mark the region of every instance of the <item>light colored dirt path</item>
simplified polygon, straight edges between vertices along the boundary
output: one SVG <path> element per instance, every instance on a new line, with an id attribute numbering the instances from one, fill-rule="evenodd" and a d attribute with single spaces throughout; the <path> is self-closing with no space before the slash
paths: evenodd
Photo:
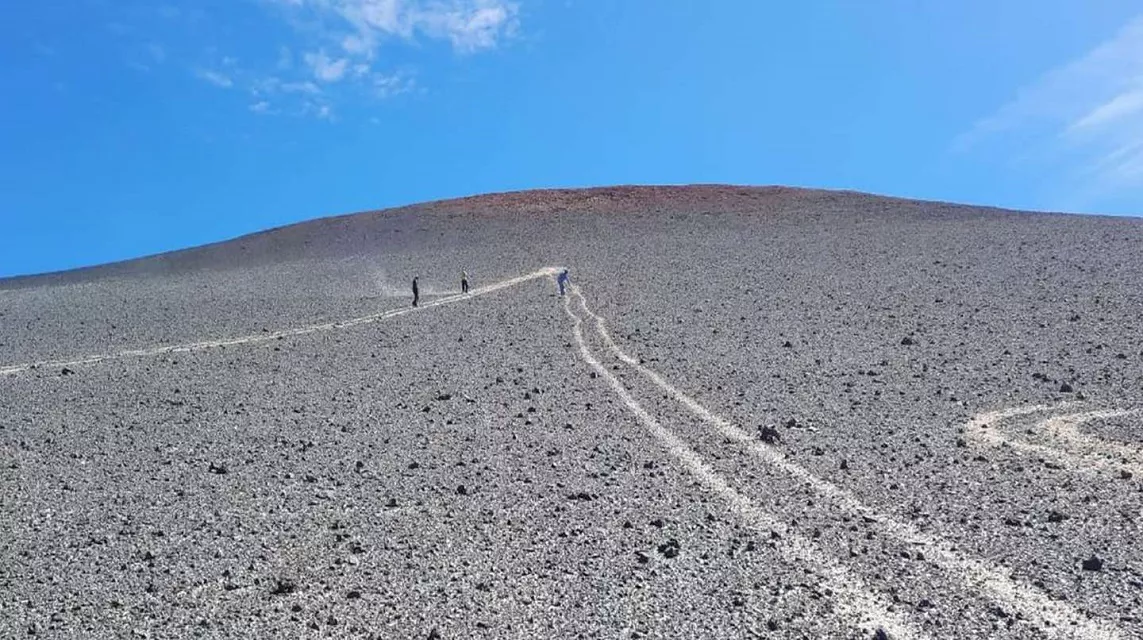
<path id="1" fill-rule="evenodd" d="M 1032 435 L 1046 438 L 1051 444 L 1039 444 L 1018 439 L 1004 430 L 1001 425 L 1009 418 L 1048 411 L 1049 407 L 1033 406 L 1004 411 L 983 413 L 977 416 L 966 425 L 966 437 L 979 444 L 990 446 L 1005 446 L 1032 455 L 1048 458 L 1075 470 L 1101 473 L 1107 471 L 1127 472 L 1143 480 L 1143 447 L 1108 441 L 1080 432 L 1079 425 L 1091 421 L 1138 415 L 1139 410 L 1124 410 L 1110 409 L 1068 413 L 1059 412 L 1076 404 L 1064 403 L 1051 408 L 1055 414 L 1036 423 L 1030 430 Z"/>
<path id="2" fill-rule="evenodd" d="M 822 497 L 831 501 L 842 510 L 873 522 L 882 533 L 906 545 L 924 546 L 927 559 L 974 591 L 981 591 L 990 598 L 1020 613 L 1024 618 L 1037 623 L 1050 637 L 1112 639 L 1122 637 L 1117 629 L 1105 623 L 1094 620 L 1065 603 L 1053 600 L 1041 591 L 1012 578 L 1002 568 L 981 560 L 966 556 L 951 543 L 860 502 L 854 494 L 815 475 L 728 421 L 714 414 L 652 370 L 621 350 L 611 337 L 602 318 L 591 311 L 580 287 L 573 285 L 571 291 L 586 315 L 594 320 L 597 333 L 606 346 L 617 358 L 643 375 L 727 439 L 741 445 L 762 462 L 808 484 Z M 1009 410 L 1001 415 L 1020 415 L 1041 409 L 1042 408 Z"/>
<path id="3" fill-rule="evenodd" d="M 711 468 L 673 432 L 651 416 L 612 373 L 600 363 L 587 345 L 581 327 L 583 320 L 572 310 L 571 297 L 578 298 L 587 314 L 592 315 L 579 288 L 573 287 L 573 296 L 564 297 L 564 310 L 573 321 L 573 334 L 582 359 L 605 380 L 624 404 L 679 463 L 709 491 L 726 502 L 736 515 L 762 533 L 773 531 L 780 535 L 778 546 L 779 551 L 796 565 L 811 568 L 820 575 L 833 594 L 839 612 L 864 624 L 882 628 L 895 639 L 930 638 L 903 614 L 893 611 L 891 604 L 867 585 L 862 579 L 831 557 L 822 553 L 809 540 L 792 532 L 783 524 L 756 506 L 750 499 L 733 489 L 725 479 Z"/>
<path id="4" fill-rule="evenodd" d="M 107 354 L 93 355 L 71 359 L 43 361 L 11 365 L 0 367 L 0 375 L 12 375 L 39 368 L 71 367 L 94 364 L 110 360 L 149 357 L 166 354 L 196 351 L 230 346 L 249 345 L 270 342 L 284 338 L 340 329 L 379 322 L 392 318 L 466 300 L 538 279 L 552 276 L 558 271 L 554 268 L 544 268 L 528 274 L 472 289 L 466 294 L 456 294 L 423 303 L 418 307 L 405 307 L 342 321 L 326 323 L 279 331 L 226 339 L 121 351 Z"/>

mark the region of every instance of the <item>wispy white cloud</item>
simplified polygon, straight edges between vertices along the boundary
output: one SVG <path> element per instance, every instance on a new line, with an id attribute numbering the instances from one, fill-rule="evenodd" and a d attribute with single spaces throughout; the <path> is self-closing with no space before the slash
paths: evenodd
<path id="1" fill-rule="evenodd" d="M 203 69 L 199 69 L 195 72 L 197 77 L 209 83 L 222 88 L 229 88 L 233 86 L 233 81 L 228 75 L 215 71 Z"/>
<path id="2" fill-rule="evenodd" d="M 502 40 L 515 34 L 518 27 L 518 4 L 509 0 L 273 0 L 280 5 L 307 12 L 326 25 L 332 37 L 348 55 L 372 59 L 381 43 L 391 39 L 413 40 L 419 35 L 431 39 L 447 40 L 458 53 L 471 53 L 497 47 Z"/>
<path id="3" fill-rule="evenodd" d="M 321 89 L 315 83 L 308 81 L 300 82 L 284 82 L 280 86 L 281 91 L 288 93 L 300 93 L 314 95 L 321 93 Z"/>
<path id="4" fill-rule="evenodd" d="M 414 78 L 404 73 L 397 73 L 393 74 L 374 74 L 371 79 L 373 92 L 378 98 L 385 99 L 412 91 L 416 87 Z"/>
<path id="5" fill-rule="evenodd" d="M 341 80 L 345 75 L 350 63 L 349 59 L 345 58 L 333 59 L 323 51 L 305 53 L 304 60 L 316 79 L 323 82 L 335 82 Z"/>
<path id="6" fill-rule="evenodd" d="M 954 149 L 964 152 L 995 151 L 999 148 L 1020 148 L 1024 156 L 1048 164 L 1079 189 L 1092 193 L 1109 193 L 1143 187 L 1143 15 L 1125 25 L 1112 37 L 1076 59 L 1050 71 L 1034 82 L 1018 91 L 1014 98 L 991 115 L 980 120 L 954 143 Z"/>
<path id="7" fill-rule="evenodd" d="M 197 77 L 220 88 L 241 88 L 250 96 L 249 111 L 256 114 L 279 113 L 336 121 L 342 113 L 352 114 L 360 107 L 419 90 L 415 65 L 405 62 L 399 66 L 389 64 L 389 49 L 438 43 L 463 56 L 497 48 L 518 31 L 518 9 L 515 0 L 260 0 L 271 16 L 284 17 L 294 29 L 295 38 L 283 42 L 276 49 L 244 54 L 241 63 L 214 47 L 206 47 L 194 72 Z M 181 11 L 167 5 L 159 10 L 176 19 Z M 155 50 L 152 57 L 159 63 L 166 53 Z"/>

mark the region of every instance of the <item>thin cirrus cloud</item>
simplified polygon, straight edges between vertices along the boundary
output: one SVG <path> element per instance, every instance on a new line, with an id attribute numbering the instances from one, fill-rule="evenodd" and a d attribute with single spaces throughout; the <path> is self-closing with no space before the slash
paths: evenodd
<path id="1" fill-rule="evenodd" d="M 1064 181 L 1095 199 L 1143 188 L 1143 16 L 1138 16 L 1126 24 L 1110 38 L 1074 60 L 1050 71 L 1018 92 L 1015 98 L 991 115 L 980 120 L 954 143 L 954 149 L 964 152 L 978 151 L 997 142 L 1005 143 L 1005 148 L 1019 148 L 1025 150 L 1020 160 L 1035 158 L 1058 172 Z"/>
<path id="2" fill-rule="evenodd" d="M 233 80 L 227 75 L 216 71 L 203 69 L 197 69 L 196 76 L 205 81 L 218 87 L 225 88 L 229 88 L 233 86 Z"/>
<path id="3" fill-rule="evenodd" d="M 335 102 L 387 99 L 417 89 L 416 74 L 408 68 L 388 69 L 378 62 L 385 48 L 427 41 L 443 42 L 459 55 L 471 55 L 496 48 L 518 30 L 518 5 L 508 0 L 264 0 L 273 15 L 283 17 L 296 26 L 297 41 L 276 51 L 274 68 L 262 73 L 248 71 L 250 93 L 258 114 L 294 113 L 333 121 Z M 220 87 L 231 86 L 218 81 L 219 75 L 199 71 L 199 77 Z M 292 100 L 294 107 L 276 108 L 280 102 L 288 103 Z"/>
<path id="4" fill-rule="evenodd" d="M 304 60 L 316 79 L 326 83 L 339 81 L 344 77 L 351 63 L 347 58 L 333 59 L 323 51 L 304 54 Z"/>

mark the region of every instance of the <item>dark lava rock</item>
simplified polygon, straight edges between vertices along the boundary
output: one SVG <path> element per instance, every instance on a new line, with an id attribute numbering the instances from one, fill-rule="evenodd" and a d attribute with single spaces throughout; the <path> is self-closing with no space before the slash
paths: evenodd
<path id="1" fill-rule="evenodd" d="M 591 501 L 596 497 L 589 493 L 581 491 L 576 493 L 571 494 L 567 495 L 569 500 L 578 501 Z"/>
<path id="2" fill-rule="evenodd" d="M 911 346 L 916 344 L 914 340 L 910 336 L 906 336 L 901 340 L 900 344 L 904 346 Z"/>
<path id="3" fill-rule="evenodd" d="M 680 550 L 680 544 L 676 539 L 672 538 L 666 542 L 659 545 L 657 549 L 660 554 L 669 559 L 677 557 Z"/>
<path id="4" fill-rule="evenodd" d="M 294 593 L 297 589 L 296 583 L 288 579 L 279 578 L 275 582 L 271 590 L 271 595 L 284 595 Z"/>
<path id="5" fill-rule="evenodd" d="M 889 636 L 885 630 L 879 627 L 873 635 L 874 640 L 889 640 Z"/>
<path id="6" fill-rule="evenodd" d="M 398 505 L 397 499 L 393 498 L 389 498 L 385 506 L 388 508 L 396 508 Z"/>
<path id="7" fill-rule="evenodd" d="M 75 373 L 72 369 L 65 367 L 61 369 L 60 375 L 63 376 L 73 375 Z"/>
<path id="8" fill-rule="evenodd" d="M 778 444 L 781 440 L 781 436 L 774 425 L 768 425 L 761 428 L 759 434 L 759 438 L 764 442 L 771 445 Z"/>
<path id="9" fill-rule="evenodd" d="M 779 623 L 775 620 L 771 619 L 766 622 L 767 630 L 772 631 L 777 631 L 779 628 Z"/>
<path id="10" fill-rule="evenodd" d="M 840 469 L 842 470 L 846 470 L 848 469 L 848 465 L 847 460 L 843 459 L 840 463 Z"/>
<path id="11" fill-rule="evenodd" d="M 458 485 L 455 492 L 459 495 L 465 496 L 469 495 L 469 491 L 466 486 L 462 484 L 463 485 Z"/>
<path id="12" fill-rule="evenodd" d="M 1126 480 L 1130 480 L 1134 475 L 1129 471 L 1124 469 L 1120 471 L 1120 479 Z"/>
<path id="13" fill-rule="evenodd" d="M 439 395 L 438 395 L 436 399 L 438 401 L 447 401 L 451 399 L 452 395 L 448 393 L 443 393 Z"/>
<path id="14" fill-rule="evenodd" d="M 1070 393 L 1074 391 L 1073 387 L 1069 383 L 1065 382 L 1060 385 L 1060 392 L 1065 393 Z"/>
<path id="15" fill-rule="evenodd" d="M 212 462 L 209 466 L 209 472 L 220 475 L 228 473 L 228 469 L 225 464 L 221 463 L 216 463 Z"/>
<path id="16" fill-rule="evenodd" d="M 792 348 L 793 344 L 789 341 L 785 341 L 782 346 L 784 348 Z"/>
<path id="17" fill-rule="evenodd" d="M 1053 510 L 1051 510 L 1048 515 L 1048 522 L 1053 523 L 1063 522 L 1068 516 L 1060 512 Z"/>
<path id="18" fill-rule="evenodd" d="M 661 528 L 665 526 L 665 521 L 661 518 L 656 518 L 649 523 L 654 527 Z"/>
<path id="19" fill-rule="evenodd" d="M 1090 558 L 1082 562 L 1082 570 L 1089 571 L 1097 572 L 1102 571 L 1103 564 L 1103 560 L 1094 555 L 1093 554 Z"/>
<path id="20" fill-rule="evenodd" d="M 441 640 L 441 634 L 435 626 L 428 634 L 428 640 Z"/>
<path id="21" fill-rule="evenodd" d="M 347 599 L 360 599 L 362 594 L 359 590 L 352 590 L 347 593 Z"/>
<path id="22" fill-rule="evenodd" d="M 650 562 L 651 558 L 648 554 L 642 551 L 636 551 L 636 558 L 639 564 L 646 564 Z"/>

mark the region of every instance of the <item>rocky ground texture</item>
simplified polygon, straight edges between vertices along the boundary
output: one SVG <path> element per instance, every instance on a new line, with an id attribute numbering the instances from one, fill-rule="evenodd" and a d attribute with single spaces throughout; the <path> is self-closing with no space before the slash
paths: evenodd
<path id="1" fill-rule="evenodd" d="M 1024 213 L 797 189 L 700 186 L 548 191 L 493 195 L 320 220 L 196 249 L 91 269 L 0 282 L 0 637 L 661 638 L 749 637 L 926 638 L 1143 638 L 1143 342 L 1143 224 L 1139 220 Z M 551 266 L 568 266 L 576 291 L 561 299 L 548 276 L 455 300 L 462 268 L 478 288 Z M 424 301 L 448 303 L 275 339 L 276 332 L 406 309 L 411 277 L 419 274 Z M 141 356 L 123 352 L 246 336 L 271 336 L 246 343 Z"/>

